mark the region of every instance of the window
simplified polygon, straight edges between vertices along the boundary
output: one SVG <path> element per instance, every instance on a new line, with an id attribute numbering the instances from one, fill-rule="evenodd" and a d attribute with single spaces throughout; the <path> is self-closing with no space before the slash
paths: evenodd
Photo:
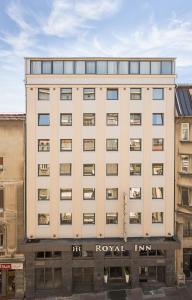
<path id="1" fill-rule="evenodd" d="M 130 116 L 130 125 L 141 125 L 141 113 L 131 113 Z"/>
<path id="2" fill-rule="evenodd" d="M 70 176 L 72 172 L 72 169 L 71 171 L 72 167 L 71 163 L 60 163 L 60 175 L 63 175 Z"/>
<path id="3" fill-rule="evenodd" d="M 42 61 L 42 73 L 45 74 L 51 74 L 52 72 L 52 61 Z"/>
<path id="4" fill-rule="evenodd" d="M 129 62 L 127 61 L 119 61 L 119 74 L 128 74 L 129 72 Z"/>
<path id="5" fill-rule="evenodd" d="M 106 166 L 106 175 L 109 176 L 117 176 L 118 174 L 118 164 L 114 163 L 107 163 Z"/>
<path id="6" fill-rule="evenodd" d="M 0 211 L 4 209 L 4 190 L 2 189 L 0 189 Z"/>
<path id="7" fill-rule="evenodd" d="M 95 188 L 83 188 L 83 200 L 95 200 Z"/>
<path id="8" fill-rule="evenodd" d="M 72 200 L 72 189 L 60 189 L 60 200 Z"/>
<path id="9" fill-rule="evenodd" d="M 141 212 L 130 212 L 129 215 L 129 223 L 132 224 L 141 224 Z"/>
<path id="10" fill-rule="evenodd" d="M 0 157 L 0 171 L 3 171 L 3 157 Z"/>
<path id="11" fill-rule="evenodd" d="M 53 61 L 53 74 L 63 74 L 64 72 L 64 66 L 63 61 Z"/>
<path id="12" fill-rule="evenodd" d="M 163 151 L 164 149 L 164 139 L 160 138 L 153 138 L 152 141 L 152 151 Z"/>
<path id="13" fill-rule="evenodd" d="M 163 223 L 163 212 L 153 212 L 152 215 L 152 223 Z"/>
<path id="14" fill-rule="evenodd" d="M 141 151 L 141 139 L 130 139 L 130 151 Z"/>
<path id="15" fill-rule="evenodd" d="M 83 213 L 83 224 L 95 224 L 95 213 Z"/>
<path id="16" fill-rule="evenodd" d="M 106 118 L 106 122 L 107 126 L 118 126 L 118 113 L 107 113 Z"/>
<path id="17" fill-rule="evenodd" d="M 118 213 L 106 213 L 106 224 L 118 224 Z"/>
<path id="18" fill-rule="evenodd" d="M 86 73 L 89 74 L 95 74 L 96 72 L 96 62 L 94 61 L 86 61 Z"/>
<path id="19" fill-rule="evenodd" d="M 148 61 L 141 61 L 140 64 L 140 74 L 150 74 L 150 62 Z"/>
<path id="20" fill-rule="evenodd" d="M 184 155 L 180 155 L 181 171 L 183 173 L 192 173 L 192 157 L 189 155 L 188 155 L 182 154 Z"/>
<path id="21" fill-rule="evenodd" d="M 61 114 L 60 115 L 60 125 L 63 126 L 72 126 L 72 114 L 70 113 L 63 113 Z"/>
<path id="22" fill-rule="evenodd" d="M 60 251 L 52 251 L 54 252 L 48 251 L 40 251 L 35 253 L 35 258 L 38 259 L 44 259 L 61 258 L 62 256 L 62 252 Z"/>
<path id="23" fill-rule="evenodd" d="M 106 151 L 118 151 L 118 139 L 106 139 Z"/>
<path id="24" fill-rule="evenodd" d="M 181 123 L 181 141 L 189 141 L 189 123 Z"/>
<path id="25" fill-rule="evenodd" d="M 162 88 L 153 88 L 153 100 L 163 100 L 164 98 L 164 89 Z"/>
<path id="26" fill-rule="evenodd" d="M 44 200 L 49 200 L 50 199 L 49 190 L 47 189 L 38 189 L 38 199 L 39 201 Z"/>
<path id="27" fill-rule="evenodd" d="M 152 175 L 163 175 L 163 164 L 161 163 L 153 163 L 152 166 Z"/>
<path id="28" fill-rule="evenodd" d="M 50 168 L 49 164 L 38 164 L 38 176 L 49 176 L 50 174 Z"/>
<path id="29" fill-rule="evenodd" d="M 95 88 L 84 88 L 83 91 L 83 100 L 95 100 Z"/>
<path id="30" fill-rule="evenodd" d="M 107 100 L 118 100 L 118 89 L 109 89 L 108 87 L 107 92 Z"/>
<path id="31" fill-rule="evenodd" d="M 72 139 L 61 139 L 60 142 L 60 151 L 72 151 Z"/>
<path id="32" fill-rule="evenodd" d="M 38 225 L 50 225 L 50 215 L 48 214 L 44 214 L 40 213 L 42 214 L 38 214 Z"/>
<path id="33" fill-rule="evenodd" d="M 95 113 L 83 113 L 83 126 L 95 126 Z"/>
<path id="34" fill-rule="evenodd" d="M 163 199 L 163 187 L 152 187 L 152 199 Z"/>
<path id="35" fill-rule="evenodd" d="M 61 88 L 60 91 L 60 99 L 63 100 L 72 100 L 72 88 Z"/>
<path id="36" fill-rule="evenodd" d="M 141 164 L 139 163 L 131 163 L 130 166 L 130 175 L 141 175 Z"/>
<path id="37" fill-rule="evenodd" d="M 172 74 L 172 62 L 170 61 L 162 61 L 162 68 L 161 73 L 164 74 Z"/>
<path id="38" fill-rule="evenodd" d="M 41 61 L 31 61 L 31 74 L 41 74 Z"/>
<path id="39" fill-rule="evenodd" d="M 117 61 L 108 61 L 108 74 L 117 74 Z"/>
<path id="40" fill-rule="evenodd" d="M 181 187 L 181 191 L 180 189 L 181 195 L 181 205 L 184 206 L 192 206 L 192 189 L 187 187 Z"/>
<path id="41" fill-rule="evenodd" d="M 0 249 L 4 248 L 4 230 L 2 225 L 0 225 Z"/>
<path id="42" fill-rule="evenodd" d="M 50 124 L 50 115 L 48 114 L 38 114 L 38 125 L 41 126 L 49 126 Z"/>
<path id="43" fill-rule="evenodd" d="M 48 289 L 57 288 L 57 289 L 62 287 L 62 268 L 58 267 L 60 268 L 36 268 L 35 271 L 35 285 L 36 289 Z"/>
<path id="44" fill-rule="evenodd" d="M 72 223 L 72 213 L 60 213 L 60 225 L 71 225 Z"/>
<path id="45" fill-rule="evenodd" d="M 41 152 L 49 152 L 50 150 L 50 140 L 48 139 L 39 139 L 38 142 L 38 151 Z"/>
<path id="46" fill-rule="evenodd" d="M 117 200 L 118 198 L 118 188 L 107 188 L 106 191 L 106 199 L 109 200 Z"/>
<path id="47" fill-rule="evenodd" d="M 141 199 L 141 188 L 133 187 L 129 189 L 131 190 L 130 191 L 129 195 L 130 199 Z"/>
<path id="48" fill-rule="evenodd" d="M 160 61 L 152 61 L 151 64 L 151 74 L 161 74 L 161 65 Z"/>
<path id="49" fill-rule="evenodd" d="M 48 88 L 38 88 L 38 100 L 49 100 L 50 96 L 50 89 Z"/>
<path id="50" fill-rule="evenodd" d="M 130 61 L 130 74 L 139 74 L 139 61 Z"/>
<path id="51" fill-rule="evenodd" d="M 95 164 L 84 164 L 83 167 L 83 176 L 95 176 Z"/>
<path id="52" fill-rule="evenodd" d="M 95 151 L 95 139 L 83 139 L 83 151 Z"/>
<path id="53" fill-rule="evenodd" d="M 97 74 L 107 74 L 107 61 L 97 61 Z"/>
<path id="54" fill-rule="evenodd" d="M 152 117 L 152 121 L 153 123 L 151 124 L 156 125 L 163 125 L 164 123 L 164 114 L 162 113 L 153 113 Z"/>
<path id="55" fill-rule="evenodd" d="M 64 61 L 64 74 L 74 74 L 74 62 L 72 61 Z"/>
<path id="56" fill-rule="evenodd" d="M 85 61 L 75 61 L 75 73 L 78 74 L 85 74 Z"/>
<path id="57" fill-rule="evenodd" d="M 130 91 L 130 100 L 141 100 L 141 88 L 131 88 Z"/>

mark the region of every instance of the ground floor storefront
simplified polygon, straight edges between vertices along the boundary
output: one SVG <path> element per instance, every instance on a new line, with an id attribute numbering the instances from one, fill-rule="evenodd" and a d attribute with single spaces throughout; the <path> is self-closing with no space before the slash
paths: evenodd
<path id="1" fill-rule="evenodd" d="M 0 261 L 0 299 L 4 297 L 7 299 L 23 299 L 24 295 L 24 274 L 23 263 L 24 259 L 18 259 L 12 258 L 14 259 L 8 258 L 1 258 Z"/>
<path id="2" fill-rule="evenodd" d="M 30 241 L 22 246 L 25 253 L 26 295 L 27 299 L 32 299 L 43 296 L 63 296 L 70 295 L 74 293 L 95 292 L 100 292 L 105 290 L 125 288 L 146 287 L 170 286 L 175 284 L 176 279 L 175 274 L 175 249 L 179 247 L 179 243 L 172 239 L 165 239 L 161 238 L 157 239 L 128 239 L 127 243 L 120 239 L 103 239 L 71 240 L 40 240 Z"/>

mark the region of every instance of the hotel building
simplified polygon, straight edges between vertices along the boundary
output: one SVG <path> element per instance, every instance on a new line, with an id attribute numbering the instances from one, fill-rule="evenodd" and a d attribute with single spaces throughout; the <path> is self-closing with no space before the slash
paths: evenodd
<path id="1" fill-rule="evenodd" d="M 27 122 L 26 137 L 27 141 L 26 180 L 26 241 L 23 246 L 26 259 L 26 297 L 58 295 L 69 295 L 76 292 L 97 291 L 113 288 L 127 287 L 172 285 L 175 281 L 175 250 L 179 245 L 175 238 L 174 221 L 174 144 L 175 58 L 25 58 L 25 82 L 26 88 Z"/>
<path id="2" fill-rule="evenodd" d="M 0 115 L 0 299 L 23 299 L 24 293 L 24 255 L 20 252 L 19 245 L 24 240 L 24 178 L 25 144 L 25 114 L 20 114 L 4 113 Z"/>
<path id="3" fill-rule="evenodd" d="M 176 164 L 175 171 L 175 179 L 176 187 L 175 185 L 176 213 L 176 222 L 177 236 L 181 243 L 181 248 L 177 250 L 176 261 L 177 269 L 177 273 L 180 277 L 180 275 L 184 274 L 187 281 L 192 279 L 192 86 L 188 85 L 178 85 L 176 89 L 176 123 L 175 134 L 176 138 L 175 157 Z"/>

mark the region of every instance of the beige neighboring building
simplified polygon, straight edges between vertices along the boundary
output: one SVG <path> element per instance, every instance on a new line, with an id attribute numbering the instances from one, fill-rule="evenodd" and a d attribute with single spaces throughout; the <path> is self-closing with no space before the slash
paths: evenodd
<path id="1" fill-rule="evenodd" d="M 21 242 L 23 242 L 24 236 L 24 177 L 25 169 L 24 171 L 25 155 L 25 114 L 0 114 L 0 299 L 10 299 L 23 299 L 24 291 L 24 272 L 23 268 L 24 260 L 24 255 L 19 252 L 18 247 Z"/>
<path id="2" fill-rule="evenodd" d="M 175 158 L 176 163 L 175 172 L 175 179 L 176 187 L 175 185 L 176 213 L 176 226 L 177 236 L 181 242 L 181 248 L 177 250 L 176 262 L 177 268 L 177 274 L 180 275 L 185 274 L 185 280 L 192 280 L 192 86 L 188 85 L 178 85 L 176 89 L 176 129 L 175 133 L 176 135 Z"/>
<path id="3" fill-rule="evenodd" d="M 69 295 L 76 292 L 94 291 L 131 286 L 154 286 L 171 285 L 175 283 L 175 249 L 179 246 L 174 237 L 174 145 L 175 58 L 25 58 L 25 75 L 27 112 L 26 147 L 27 151 L 26 170 L 27 174 L 26 189 L 26 230 L 27 240 L 23 247 L 26 257 L 26 294 L 28 298 L 55 295 Z M 124 275 L 129 274 L 129 279 Z"/>

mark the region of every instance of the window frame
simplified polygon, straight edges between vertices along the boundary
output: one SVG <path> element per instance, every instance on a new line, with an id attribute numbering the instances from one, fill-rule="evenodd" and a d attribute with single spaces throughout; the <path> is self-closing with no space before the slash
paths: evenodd
<path id="1" fill-rule="evenodd" d="M 164 212 L 160 211 L 162 212 L 157 212 L 159 211 L 155 212 L 152 212 L 152 224 L 163 224 L 164 222 Z M 160 214 L 161 218 L 161 220 L 159 221 L 155 221 L 154 217 L 153 219 L 154 214 L 158 214 L 156 213 Z"/>
<path id="2" fill-rule="evenodd" d="M 164 138 L 152 138 L 152 151 L 156 152 L 159 151 L 164 151 Z M 156 143 L 156 145 L 154 144 L 155 140 L 160 140 L 163 142 L 158 144 Z M 156 149 L 153 147 L 158 147 L 159 144 L 159 147 L 161 147 L 161 149 Z"/>
<path id="3" fill-rule="evenodd" d="M 38 101 L 49 101 L 50 99 L 50 88 L 38 88 Z M 47 99 L 40 98 L 40 94 L 42 94 L 40 93 L 47 94 L 48 95 Z M 43 93 L 43 90 L 46 90 L 48 92 L 46 93 L 47 92 Z"/>
<path id="4" fill-rule="evenodd" d="M 91 176 L 95 176 L 95 164 L 91 164 L 85 163 L 87 164 L 83 164 L 83 176 Z M 92 175 L 88 174 L 86 175 L 85 172 L 84 168 L 87 166 L 93 166 L 93 174 Z"/>
<path id="5" fill-rule="evenodd" d="M 140 163 L 130 163 L 130 171 L 129 175 L 132 176 L 141 176 L 142 174 L 142 164 Z M 136 174 L 131 174 L 131 165 L 136 165 L 140 166 L 140 173 Z"/>
<path id="6" fill-rule="evenodd" d="M 96 96 L 95 89 L 96 88 L 83 88 L 83 100 L 87 101 L 91 101 L 96 99 L 95 94 Z M 87 98 L 84 96 L 88 95 L 92 95 L 93 94 L 93 98 L 89 97 L 91 98 L 87 97 Z M 93 90 L 93 93 L 90 92 L 89 93 L 87 92 L 86 94 L 86 90 Z"/>
<path id="7" fill-rule="evenodd" d="M 142 139 L 140 138 L 130 138 L 130 151 L 142 151 Z M 140 146 L 137 150 L 133 149 L 132 150 L 131 142 L 135 140 L 135 141 L 139 141 L 139 146 Z"/>
<path id="8" fill-rule="evenodd" d="M 72 139 L 60 139 L 60 152 L 72 152 Z M 63 141 L 69 141 L 70 147 L 70 149 L 63 149 L 62 146 Z"/>
<path id="9" fill-rule="evenodd" d="M 114 213 L 112 212 L 106 212 L 106 225 L 117 225 L 118 223 L 118 212 Z M 109 222 L 110 219 L 108 219 L 109 217 L 109 215 L 114 215 L 114 216 L 115 219 L 113 219 L 117 221 L 115 222 Z"/>
<path id="10" fill-rule="evenodd" d="M 165 91 L 164 93 L 164 88 L 153 88 L 152 93 L 152 99 L 155 101 L 159 101 L 164 100 L 164 95 Z M 161 90 L 162 92 L 162 94 L 161 98 L 159 98 L 157 97 L 156 99 L 154 94 L 156 90 L 157 91 L 158 90 Z"/>
<path id="11" fill-rule="evenodd" d="M 71 201 L 72 199 L 72 188 L 60 188 L 60 201 Z M 68 191 L 71 193 L 69 197 L 67 197 L 63 198 L 62 195 L 62 194 L 65 190 L 65 192 Z"/>
<path id="12" fill-rule="evenodd" d="M 129 224 L 134 225 L 141 225 L 142 223 L 142 213 L 140 212 L 129 212 Z M 135 214 L 136 216 L 135 217 L 131 217 L 131 214 Z M 133 220 L 137 220 L 138 218 L 138 221 L 137 222 L 133 222 Z"/>
<path id="13" fill-rule="evenodd" d="M 142 88 L 132 88 L 134 87 L 130 88 L 130 100 L 132 101 L 136 100 L 134 101 L 141 100 L 142 100 Z M 134 98 L 134 95 L 139 95 L 138 99 Z M 133 92 L 133 90 L 137 90 L 140 92 Z"/>
<path id="14" fill-rule="evenodd" d="M 164 163 L 152 163 L 152 175 L 155 176 L 163 176 L 164 174 Z M 155 165 L 157 166 L 155 167 L 160 166 L 162 167 L 162 174 L 155 174 L 154 169 Z"/>
<path id="15" fill-rule="evenodd" d="M 72 113 L 60 113 L 60 126 L 72 126 Z M 70 123 L 64 124 L 62 124 L 62 116 L 68 116 L 69 117 L 70 115 L 70 120 L 71 118 Z"/>
<path id="16" fill-rule="evenodd" d="M 141 187 L 130 187 L 129 190 L 129 199 L 134 200 L 141 200 L 142 196 L 142 194 Z M 133 197 L 131 197 L 131 190 L 134 189 L 138 189 L 139 191 L 139 196 Z"/>
<path id="17" fill-rule="evenodd" d="M 83 151 L 86 152 L 94 152 L 95 150 L 95 139 L 83 139 Z M 85 147 L 86 142 L 89 142 L 87 141 L 92 141 L 94 145 L 94 149 L 92 150 L 86 150 Z"/>
<path id="18" fill-rule="evenodd" d="M 96 120 L 96 114 L 94 113 L 83 113 L 83 126 L 95 126 Z M 90 116 L 94 119 L 91 120 L 93 120 L 93 124 L 86 124 L 87 120 L 86 122 L 86 117 L 87 117 Z"/>
<path id="19" fill-rule="evenodd" d="M 66 88 L 68 87 L 64 88 L 60 88 L 60 100 L 63 101 L 71 101 L 72 99 L 72 88 Z M 69 90 L 68 94 L 67 92 L 64 92 L 66 93 L 62 92 L 62 90 Z M 63 96 L 61 95 L 69 95 L 65 98 L 67 99 L 61 97 Z"/>
<path id="20" fill-rule="evenodd" d="M 95 225 L 95 213 L 83 213 L 83 225 Z M 85 216 L 89 216 L 87 215 L 92 215 L 93 219 L 93 222 L 89 223 L 91 222 L 86 223 L 88 222 L 85 222 Z M 90 217 L 91 219 L 91 216 Z"/>
<path id="21" fill-rule="evenodd" d="M 46 213 L 38 213 L 38 226 L 49 226 L 50 224 L 50 214 Z M 40 216 L 42 215 L 46 216 L 46 219 L 48 216 L 48 222 L 43 224 L 40 224 L 39 220 L 40 222 Z"/>
<path id="22" fill-rule="evenodd" d="M 130 113 L 130 126 L 142 126 L 142 114 L 140 113 Z M 139 118 L 140 122 L 139 124 L 131 123 L 132 119 L 133 116 L 137 116 L 135 115 L 140 116 L 140 120 Z M 135 121 L 134 119 L 133 121 Z"/>
<path id="23" fill-rule="evenodd" d="M 49 201 L 50 199 L 50 193 L 49 189 L 45 188 L 38 188 L 38 201 Z M 45 199 L 40 199 L 40 191 L 43 191 L 41 190 L 47 191 L 47 198 Z"/>
<path id="24" fill-rule="evenodd" d="M 106 113 L 106 126 L 118 126 L 119 122 L 119 114 L 117 113 Z M 113 118 L 115 114 L 116 116 L 117 124 L 110 124 L 108 123 L 109 119 L 109 115 L 113 115 Z"/>
<path id="25" fill-rule="evenodd" d="M 118 176 L 118 163 L 106 163 L 106 176 Z M 112 168 L 112 164 L 114 168 L 115 166 L 116 172 L 114 173 L 110 173 L 108 169 L 109 167 L 110 169 L 110 165 Z"/>
<path id="26" fill-rule="evenodd" d="M 118 151 L 118 138 L 113 139 L 115 138 L 107 138 L 106 141 L 106 151 L 112 152 L 110 151 L 114 152 L 112 151 Z M 112 141 L 116 143 L 116 148 L 112 148 L 111 146 L 109 149 L 108 145 L 108 142 L 111 142 Z"/>
<path id="27" fill-rule="evenodd" d="M 164 124 L 164 113 L 153 113 L 152 116 L 152 125 L 155 126 L 163 126 Z M 162 117 L 161 118 L 162 123 L 154 123 L 154 117 L 158 115 Z"/>
<path id="28" fill-rule="evenodd" d="M 118 200 L 118 192 L 119 194 L 118 188 L 106 188 L 106 200 Z M 117 196 L 110 197 L 108 196 L 108 192 L 111 190 L 113 190 L 112 194 L 113 192 L 114 194 L 114 190 L 116 195 Z"/>
<path id="29" fill-rule="evenodd" d="M 50 164 L 38 164 L 38 177 L 49 177 L 50 175 Z M 42 166 L 47 166 L 47 172 L 49 173 L 46 175 L 40 175 L 40 171 L 41 167 Z M 45 167 L 41 168 L 44 169 L 46 169 Z"/>
<path id="30" fill-rule="evenodd" d="M 60 176 L 71 176 L 72 174 L 72 163 L 60 163 L 59 166 L 60 166 L 59 171 Z M 61 171 L 61 165 L 69 165 L 70 169 L 69 167 L 70 172 L 68 173 L 62 174 Z"/>
<path id="31" fill-rule="evenodd" d="M 60 213 L 60 226 L 67 225 L 72 225 L 72 213 L 70 212 L 63 212 L 65 213 Z M 64 217 L 66 215 L 68 215 L 66 214 L 70 215 L 70 220 L 66 222 L 64 222 L 64 219 L 62 222 L 62 217 Z"/>
<path id="32" fill-rule="evenodd" d="M 83 188 L 83 200 L 95 200 L 95 188 Z M 85 195 L 86 191 L 84 190 L 92 190 L 93 197 L 91 198 L 86 198 Z"/>
<path id="33" fill-rule="evenodd" d="M 50 114 L 48 113 L 38 113 L 38 126 L 50 126 Z M 48 118 L 48 123 L 46 124 L 40 124 L 40 120 L 41 116 L 47 116 Z"/>
<path id="34" fill-rule="evenodd" d="M 152 199 L 157 200 L 162 199 L 160 200 L 164 199 L 164 188 L 162 187 L 152 187 Z M 157 193 L 158 195 L 157 190 L 158 189 L 160 189 L 161 193 L 161 197 L 157 197 Z M 156 197 L 154 197 L 154 193 L 155 195 L 156 193 Z M 155 193 L 153 191 L 155 188 Z"/>
<path id="35" fill-rule="evenodd" d="M 50 152 L 50 139 L 38 139 L 38 152 Z M 41 141 L 46 142 L 47 142 L 47 145 L 44 146 L 40 145 L 40 143 Z M 41 150 L 40 151 L 41 147 L 47 147 L 47 150 Z"/>
<path id="36" fill-rule="evenodd" d="M 115 101 L 119 100 L 119 89 L 117 88 L 107 88 L 106 94 L 107 92 L 106 99 L 111 101 Z M 114 98 L 113 98 L 109 96 L 109 92 L 113 92 L 111 91 L 116 91 L 116 96 L 118 97 Z"/>

